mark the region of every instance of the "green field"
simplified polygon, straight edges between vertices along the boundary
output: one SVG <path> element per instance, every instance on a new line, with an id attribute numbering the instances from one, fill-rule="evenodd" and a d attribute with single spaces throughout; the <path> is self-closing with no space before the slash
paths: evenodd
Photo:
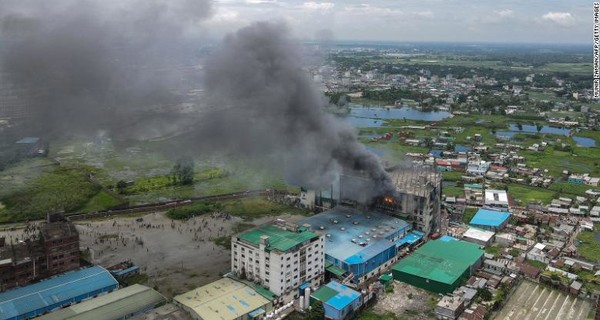
<path id="1" fill-rule="evenodd" d="M 596 238 L 600 233 L 600 232 L 583 231 L 576 237 L 581 243 L 576 243 L 578 250 L 579 255 L 585 259 L 592 262 L 600 263 L 600 243 Z"/>
<path id="2" fill-rule="evenodd" d="M 116 206 L 122 203 L 119 199 L 110 194 L 103 189 L 94 196 L 80 209 L 77 211 L 84 212 L 90 212 L 106 210 Z"/>
<path id="3" fill-rule="evenodd" d="M 540 201 L 545 204 L 547 204 L 551 202 L 557 192 L 542 188 L 536 187 L 517 184 L 512 183 L 508 185 L 508 192 L 515 200 L 519 201 L 521 205 L 525 205 L 530 202 Z"/>
<path id="4" fill-rule="evenodd" d="M 593 65 L 590 63 L 549 63 L 536 69 L 537 71 L 556 72 L 565 72 L 573 74 L 584 75 L 591 75 L 593 71 Z"/>

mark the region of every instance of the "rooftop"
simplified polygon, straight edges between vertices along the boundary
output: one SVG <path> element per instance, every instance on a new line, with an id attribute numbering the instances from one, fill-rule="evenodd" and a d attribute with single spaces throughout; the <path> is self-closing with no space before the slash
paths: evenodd
<path id="1" fill-rule="evenodd" d="M 156 305 L 165 301 L 165 298 L 159 293 L 151 288 L 137 284 L 133 285 L 72 306 L 52 312 L 39 318 L 39 320 L 94 319 L 121 319 L 138 312 L 150 305 Z"/>
<path id="2" fill-rule="evenodd" d="M 430 191 L 440 185 L 442 178 L 441 174 L 432 169 L 421 167 L 416 167 L 414 168 L 403 168 L 395 170 L 390 173 L 391 178 L 398 192 L 416 195 L 424 197 L 429 196 Z"/>
<path id="3" fill-rule="evenodd" d="M 468 228 L 468 229 L 463 235 L 463 237 L 466 237 L 482 241 L 487 242 L 495 235 L 495 233 L 491 231 L 482 230 L 475 228 Z"/>
<path id="4" fill-rule="evenodd" d="M 61 221 L 62 222 L 57 222 L 47 223 L 41 226 L 41 231 L 42 237 L 47 240 L 54 239 L 64 238 L 79 234 L 76 228 L 73 223 Z"/>
<path id="5" fill-rule="evenodd" d="M 485 192 L 485 203 L 488 204 L 508 204 L 508 196 L 506 191 L 502 190 L 498 190 L 486 189 Z"/>
<path id="6" fill-rule="evenodd" d="M 452 284 L 472 265 L 483 256 L 483 251 L 479 249 L 478 245 L 462 241 L 453 241 L 431 240 L 395 265 L 394 264 L 393 269 L 402 272 L 433 280 L 441 283 Z"/>
<path id="7" fill-rule="evenodd" d="M 284 251 L 285 252 L 302 243 L 319 237 L 319 235 L 313 232 L 300 230 L 297 232 L 286 230 L 270 224 L 265 224 L 243 233 L 238 236 L 241 240 L 246 241 L 256 246 L 260 245 L 261 236 L 268 236 L 268 244 L 266 248 L 267 251 L 274 250 Z"/>
<path id="8" fill-rule="evenodd" d="M 0 319 L 10 318 L 29 313 L 51 305 L 68 301 L 82 295 L 113 286 L 117 287 L 118 283 L 107 270 L 98 266 L 91 267 L 65 273 L 55 277 L 47 279 L 37 283 L 0 293 Z"/>
<path id="9" fill-rule="evenodd" d="M 332 307 L 337 310 L 343 310 L 347 306 L 360 297 L 360 293 L 353 290 L 346 286 L 335 281 L 332 281 L 327 284 L 316 291 L 310 296 Z"/>
<path id="10" fill-rule="evenodd" d="M 347 208 L 339 207 L 330 210 L 310 217 L 300 222 L 310 225 L 313 230 L 325 234 L 325 253 L 333 258 L 346 261 L 353 260 L 367 260 L 370 254 L 377 254 L 389 247 L 395 245 L 389 238 L 399 233 L 407 233 L 410 229 L 410 225 L 403 220 L 384 214 L 376 212 L 365 212 Z"/>
<path id="11" fill-rule="evenodd" d="M 195 313 L 202 319 L 207 320 L 233 320 L 258 309 L 271 302 L 247 285 L 229 278 L 222 278 L 207 285 L 195 289 L 186 293 L 174 297 L 175 301 L 188 308 Z"/>
<path id="12" fill-rule="evenodd" d="M 498 227 L 502 225 L 510 216 L 510 213 L 506 212 L 489 210 L 485 209 L 479 209 L 475 215 L 470 222 L 471 225 L 478 225 Z"/>

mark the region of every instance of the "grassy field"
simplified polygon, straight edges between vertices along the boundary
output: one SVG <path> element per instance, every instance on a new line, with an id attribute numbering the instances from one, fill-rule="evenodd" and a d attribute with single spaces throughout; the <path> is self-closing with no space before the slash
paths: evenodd
<path id="1" fill-rule="evenodd" d="M 596 237 L 600 232 L 583 231 L 579 234 L 577 238 L 580 242 L 575 244 L 578 246 L 578 252 L 580 256 L 587 260 L 598 263 L 600 262 L 600 242 L 596 241 Z"/>
<path id="2" fill-rule="evenodd" d="M 468 224 L 478 211 L 478 208 L 474 208 L 466 207 L 463 216 L 463 223 Z"/>
<path id="3" fill-rule="evenodd" d="M 535 69 L 538 71 L 553 72 L 565 72 L 573 74 L 584 75 L 591 75 L 593 71 L 593 67 L 591 63 L 549 63 L 545 65 Z"/>
<path id="4" fill-rule="evenodd" d="M 508 185 L 508 192 L 514 199 L 518 201 L 523 205 L 524 205 L 530 202 L 540 201 L 545 204 L 550 203 L 554 196 L 556 192 L 543 188 L 528 186 L 513 183 Z"/>
<path id="5" fill-rule="evenodd" d="M 269 201 L 263 197 L 253 197 L 235 200 L 231 200 L 220 202 L 223 206 L 223 211 L 235 216 L 241 217 L 247 221 L 251 221 L 254 219 L 266 216 L 276 216 L 286 214 L 293 214 L 304 215 L 308 213 L 308 211 L 303 209 L 295 208 L 282 204 Z"/>
<path id="6" fill-rule="evenodd" d="M 443 186 L 442 190 L 442 194 L 446 196 L 453 196 L 460 197 L 464 197 L 464 189 L 463 187 L 451 186 Z"/>
<path id="7" fill-rule="evenodd" d="M 84 212 L 89 212 L 106 210 L 110 208 L 118 205 L 122 203 L 122 201 L 116 198 L 107 192 L 103 190 L 101 190 L 94 196 L 80 209 L 77 211 Z"/>
<path id="8" fill-rule="evenodd" d="M 20 221 L 24 220 L 44 217 L 45 213 L 62 211 L 69 212 L 75 211 L 84 206 L 98 193 L 99 187 L 90 182 L 85 175 L 95 172 L 94 168 L 83 166 L 61 166 L 59 167 L 54 167 L 51 171 L 43 173 L 28 185 L 26 188 L 4 197 L 0 200 L 6 207 L 5 211 L 11 220 L 16 220 Z"/>

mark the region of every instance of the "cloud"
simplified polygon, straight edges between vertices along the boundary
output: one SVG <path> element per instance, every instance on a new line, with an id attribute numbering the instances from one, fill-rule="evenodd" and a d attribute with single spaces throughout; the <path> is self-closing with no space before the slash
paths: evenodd
<path id="1" fill-rule="evenodd" d="M 334 3 L 330 2 L 304 2 L 300 7 L 304 9 L 315 10 L 327 10 L 332 9 L 335 5 Z"/>
<path id="2" fill-rule="evenodd" d="M 433 18 L 434 14 L 430 11 L 429 10 L 425 11 L 414 12 L 412 13 L 418 17 L 425 18 Z"/>
<path id="3" fill-rule="evenodd" d="M 246 0 L 245 2 L 249 4 L 272 4 L 277 3 L 277 0 Z"/>
<path id="4" fill-rule="evenodd" d="M 495 14 L 500 17 L 505 18 L 514 16 L 514 12 L 512 10 L 508 9 L 502 9 L 504 10 L 495 11 Z"/>
<path id="5" fill-rule="evenodd" d="M 575 22 L 575 18 L 574 17 L 571 13 L 567 12 L 549 12 L 542 16 L 542 20 L 547 21 L 549 21 L 564 27 L 569 27 L 573 26 Z"/>

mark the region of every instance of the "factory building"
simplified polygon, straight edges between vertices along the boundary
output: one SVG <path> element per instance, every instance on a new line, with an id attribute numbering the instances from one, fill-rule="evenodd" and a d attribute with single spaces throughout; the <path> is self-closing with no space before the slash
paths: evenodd
<path id="1" fill-rule="evenodd" d="M 483 209 L 479 209 L 469 223 L 470 225 L 486 230 L 493 231 L 495 232 L 504 228 L 508 222 L 510 217 L 510 213 L 508 212 L 499 211 Z"/>
<path id="2" fill-rule="evenodd" d="M 313 286 L 318 286 L 322 282 L 324 273 L 323 237 L 316 233 L 310 231 L 308 227 L 285 223 L 282 219 L 271 223 L 260 226 L 232 237 L 231 254 L 232 267 L 231 271 L 239 278 L 257 282 L 281 298 L 282 301 L 289 301 L 299 295 L 298 287 L 308 282 Z"/>
<path id="3" fill-rule="evenodd" d="M 166 302 L 165 298 L 161 294 L 149 287 L 138 284 L 137 284 L 82 302 L 78 304 L 49 313 L 38 318 L 38 320 L 81 320 L 85 319 L 104 320 L 126 319 L 141 315 L 149 311 Z"/>
<path id="4" fill-rule="evenodd" d="M 332 281 L 311 294 L 311 301 L 320 301 L 323 305 L 325 319 L 340 320 L 350 319 L 354 317 L 362 304 L 361 298 L 361 294 L 338 282 Z"/>
<path id="5" fill-rule="evenodd" d="M 48 216 L 48 222 L 42 225 L 37 236 L 15 244 L 6 242 L 6 238 L 0 238 L 0 291 L 27 284 L 32 281 L 41 279 L 75 269 L 80 268 L 79 253 L 79 235 L 74 225 L 59 215 Z"/>
<path id="6" fill-rule="evenodd" d="M 384 269 L 396 262 L 398 258 L 398 249 L 415 242 L 424 235 L 411 233 L 411 225 L 402 220 L 379 212 L 364 212 L 357 209 L 342 207 L 337 207 L 331 210 L 315 215 L 301 221 L 302 224 L 310 226 L 312 230 L 321 234 L 325 237 L 325 260 L 334 266 L 345 271 L 349 281 L 356 284 L 361 283 L 378 274 Z"/>
<path id="7" fill-rule="evenodd" d="M 462 241 L 449 239 L 447 240 L 437 239 L 428 242 L 411 254 L 392 267 L 392 273 L 395 280 L 401 281 L 423 289 L 442 294 L 451 293 L 481 265 L 484 252 L 479 247 L 479 245 Z"/>
<path id="8" fill-rule="evenodd" d="M 0 319 L 6 320 L 19 319 L 26 319 L 38 316 L 57 309 L 116 290 L 119 285 L 109 272 L 103 268 L 98 266 L 94 266 L 69 272 L 29 285 L 0 293 Z"/>
<path id="9" fill-rule="evenodd" d="M 223 278 L 206 285 L 195 289 L 183 294 L 174 297 L 173 302 L 189 313 L 194 320 L 241 320 L 261 318 L 268 312 L 273 309 L 273 304 L 268 298 L 242 282 L 234 280 L 230 278 Z"/>
<path id="10" fill-rule="evenodd" d="M 423 232 L 427 235 L 434 232 L 439 232 L 441 215 L 440 211 L 442 182 L 442 178 L 440 173 L 428 167 L 413 167 L 409 168 L 397 168 L 389 173 L 395 186 L 397 194 L 393 197 L 389 196 L 385 197 L 380 197 L 376 203 L 376 209 L 384 211 L 408 221 L 413 225 L 413 229 Z"/>

